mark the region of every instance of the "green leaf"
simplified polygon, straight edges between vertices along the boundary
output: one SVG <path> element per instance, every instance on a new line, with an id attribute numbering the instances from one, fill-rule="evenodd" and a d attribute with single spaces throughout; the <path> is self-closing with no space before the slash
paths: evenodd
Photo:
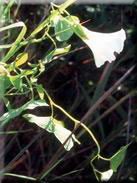
<path id="1" fill-rule="evenodd" d="M 54 134 L 56 137 L 61 143 L 62 144 L 63 144 L 66 151 L 70 151 L 73 146 L 74 146 L 75 136 L 73 133 L 72 135 L 68 140 L 68 138 L 71 134 L 72 132 L 69 130 L 65 128 L 61 125 L 60 124 L 56 124 L 55 126 L 55 130 Z"/>
<path id="2" fill-rule="evenodd" d="M 64 41 L 68 40 L 73 34 L 74 32 L 71 24 L 66 20 L 64 19 L 66 18 L 60 18 L 57 23 L 55 27 L 55 29 L 56 39 L 61 42 Z"/>
<path id="3" fill-rule="evenodd" d="M 74 30 L 75 34 L 81 38 L 83 41 L 83 39 L 87 39 L 87 36 L 83 29 L 82 25 L 78 24 L 74 27 Z"/>
<path id="4" fill-rule="evenodd" d="M 6 77 L 0 76 L 0 98 L 3 98 L 4 97 L 5 89 L 5 80 L 4 82 L 5 78 Z"/>
<path id="5" fill-rule="evenodd" d="M 125 157 L 126 151 L 129 145 L 128 143 L 126 146 L 121 147 L 119 151 L 110 158 L 110 165 L 111 169 L 115 172 L 117 171 L 117 169 L 124 159 Z"/>
<path id="6" fill-rule="evenodd" d="M 74 16 L 69 16 L 63 17 L 60 15 L 57 16 L 50 20 L 51 21 L 51 25 L 52 27 L 56 27 L 60 19 L 63 19 L 70 22 L 67 22 L 71 25 L 75 25 L 80 23 L 80 21 L 78 17 Z"/>
<path id="7" fill-rule="evenodd" d="M 22 70 L 21 75 L 22 76 L 23 76 L 26 75 L 24 76 L 31 75 L 32 75 L 34 71 L 33 72 L 33 68 L 32 70 Z"/>
<path id="8" fill-rule="evenodd" d="M 6 124 L 9 120 L 14 118 L 18 116 L 25 110 L 29 109 L 33 109 L 40 106 L 48 106 L 48 104 L 43 100 L 38 100 L 36 101 L 32 100 L 22 106 L 16 109 L 12 109 L 8 112 L 4 113 L 0 118 L 0 122 L 2 122 L 1 125 L 2 125 Z"/>
<path id="9" fill-rule="evenodd" d="M 60 141 L 62 145 L 63 144 L 65 149 L 68 151 L 74 146 L 74 142 L 75 140 L 78 144 L 79 143 L 77 139 L 76 139 L 74 134 L 72 134 L 72 135 L 68 140 L 68 138 L 71 134 L 72 132 L 71 131 L 67 129 L 62 126 L 61 122 L 58 121 L 50 116 L 51 117 L 42 117 L 30 114 L 26 114 L 22 116 L 27 119 L 29 122 L 34 123 L 38 126 L 42 128 L 51 133 L 55 133 L 54 134 L 59 141 Z"/>
<path id="10" fill-rule="evenodd" d="M 28 54 L 29 53 L 25 52 L 20 54 L 17 56 L 17 58 L 15 62 L 15 66 L 18 67 L 22 65 L 27 62 L 28 58 Z"/>
<path id="11" fill-rule="evenodd" d="M 22 27 L 21 31 L 15 41 L 11 44 L 10 44 L 11 46 L 10 50 L 9 50 L 5 56 L 5 58 L 4 56 L 1 62 L 5 62 L 9 60 L 15 53 L 19 47 L 19 45 L 18 45 L 24 37 L 26 33 L 27 29 L 26 25 L 22 22 L 18 22 L 13 24 L 12 24 L 5 27 L 0 28 L 0 32 L 1 32 L 11 29 L 15 28 L 17 29 L 18 27 Z"/>
<path id="12" fill-rule="evenodd" d="M 45 64 L 49 63 L 54 60 L 54 58 L 53 57 L 57 55 L 68 53 L 71 47 L 71 45 L 68 45 L 68 46 L 61 48 L 57 48 L 53 50 L 47 55 L 43 61 L 44 65 Z"/>
<path id="13" fill-rule="evenodd" d="M 53 56 L 59 55 L 62 54 L 68 53 L 71 47 L 71 45 L 68 45 L 68 46 L 61 48 L 59 48 L 55 49 L 55 53 L 54 51 Z"/>
<path id="14" fill-rule="evenodd" d="M 44 106 L 50 106 L 44 101 L 46 100 L 33 100 L 31 101 L 23 106 L 26 106 L 24 107 L 26 111 L 26 109 L 31 109 L 31 110 L 37 107 Z"/>
<path id="15" fill-rule="evenodd" d="M 11 105 L 9 99 L 5 97 L 3 97 L 3 101 L 8 111 L 11 110 Z"/>
<path id="16" fill-rule="evenodd" d="M 22 91 L 22 81 L 21 77 L 17 75 L 18 76 L 10 76 L 9 78 L 11 82 L 13 85 L 13 87 L 14 85 L 16 89 Z"/>
<path id="17" fill-rule="evenodd" d="M 59 15 L 55 16 L 55 17 L 50 19 L 50 23 L 51 27 L 54 27 L 55 28 L 57 24 L 61 17 L 62 16 Z"/>
<path id="18" fill-rule="evenodd" d="M 8 76 L 0 76 L 0 98 L 3 98 L 6 90 L 11 84 L 11 83 Z"/>
<path id="19" fill-rule="evenodd" d="M 30 114 L 26 114 L 22 116 L 27 119 L 29 122 L 34 123 L 40 127 L 51 133 L 54 133 L 55 129 L 54 124 L 52 122 L 51 117 L 41 117 Z"/>
<path id="20" fill-rule="evenodd" d="M 42 85 L 40 84 L 41 85 L 37 85 L 36 88 L 40 98 L 42 101 L 44 98 L 44 89 Z"/>
<path id="21" fill-rule="evenodd" d="M 66 18 L 71 24 L 75 26 L 75 25 L 80 24 L 80 21 L 78 17 L 74 16 L 67 16 Z"/>

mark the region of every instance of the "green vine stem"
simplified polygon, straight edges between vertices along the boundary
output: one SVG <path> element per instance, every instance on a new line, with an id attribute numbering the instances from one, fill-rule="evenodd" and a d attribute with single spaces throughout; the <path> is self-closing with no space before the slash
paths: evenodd
<path id="1" fill-rule="evenodd" d="M 50 96 L 49 95 L 46 90 L 44 90 L 46 95 L 48 98 L 51 106 L 53 107 L 53 106 L 57 108 L 61 111 L 70 119 L 75 123 L 75 126 L 78 126 L 79 125 L 83 127 L 88 133 L 89 134 L 96 145 L 97 147 L 97 152 L 95 156 L 91 159 L 90 163 L 92 167 L 97 180 L 99 181 L 97 174 L 97 172 L 100 173 L 94 166 L 93 162 L 96 158 L 101 159 L 105 161 L 110 161 L 110 160 L 109 158 L 105 158 L 100 155 L 100 148 L 99 144 L 94 135 L 88 127 L 84 124 L 78 120 L 73 117 L 69 114 L 60 106 L 54 103 Z M 53 114 L 52 112 L 52 116 L 53 118 Z"/>
<path id="2" fill-rule="evenodd" d="M 67 0 L 65 3 L 61 4 L 57 10 L 52 11 L 52 14 L 44 21 L 35 29 L 27 39 L 28 40 L 33 39 L 31 38 L 35 37 L 35 35 L 47 26 L 48 26 L 51 20 L 52 20 L 61 13 L 63 13 L 65 10 L 67 8 L 75 2 L 77 1 L 75 0 Z"/>
<path id="3" fill-rule="evenodd" d="M 98 151 L 96 157 L 98 156 L 102 157 L 98 154 L 100 154 L 100 147 L 98 142 L 93 134 L 86 125 L 82 123 L 78 120 L 77 120 L 69 114 L 61 107 L 53 102 L 53 101 L 45 89 L 45 94 L 46 94 L 50 102 L 50 104 L 51 102 L 53 106 L 57 108 L 61 111 L 70 119 L 77 125 L 79 124 L 80 125 L 87 131 L 95 143 L 97 147 Z"/>
<path id="4" fill-rule="evenodd" d="M 76 0 L 68 0 L 64 3 L 60 5 L 58 9 L 51 12 L 51 15 L 48 18 L 41 23 L 40 23 L 40 25 L 38 25 L 38 27 L 36 29 L 34 29 L 34 31 L 30 34 L 30 36 L 27 37 L 26 39 L 24 38 L 27 30 L 26 26 L 23 27 L 22 31 L 16 40 L 17 43 L 16 44 L 11 44 L 7 46 L 12 48 L 9 51 L 12 52 L 12 54 L 8 55 L 7 58 L 4 58 L 4 60 L 2 60 L 2 62 L 7 62 L 9 59 L 13 55 L 13 52 L 14 54 L 23 46 L 27 45 L 27 44 L 31 44 L 31 41 L 32 41 L 32 43 L 36 43 L 36 42 L 39 42 L 45 39 L 45 37 L 42 36 L 42 38 L 40 38 L 37 40 L 37 39 L 35 39 L 36 34 L 39 33 L 41 30 L 45 29 L 46 27 L 49 27 L 51 20 L 53 20 L 55 17 L 58 16 L 59 14 L 65 12 L 65 9 L 68 8 L 71 4 L 73 4 Z M 20 22 L 20 24 L 18 25 L 18 23 L 16 23 L 14 24 L 15 27 L 15 24 L 19 26 L 21 24 L 22 25 L 23 24 L 24 25 L 24 23 Z M 0 30 L 3 31 L 3 29 L 7 29 L 7 27 Z M 52 38 L 53 44 L 54 44 L 54 40 Z M 47 33 L 46 34 L 44 34 L 44 36 L 46 35 L 48 37 Z M 20 39 L 23 38 L 23 41 L 21 41 Z M 9 27 L 11 27 L 11 25 Z M 18 41 L 17 41 L 18 40 Z M 11 51 L 12 50 L 12 51 Z"/>

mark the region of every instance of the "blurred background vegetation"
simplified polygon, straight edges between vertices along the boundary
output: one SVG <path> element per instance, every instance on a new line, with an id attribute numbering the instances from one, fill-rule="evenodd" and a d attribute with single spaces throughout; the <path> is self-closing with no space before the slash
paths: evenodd
<path id="1" fill-rule="evenodd" d="M 113 175 L 112 180 L 127 180 L 135 183 L 137 179 L 137 109 L 137 73 L 135 69 L 128 74 L 129 69 L 137 64 L 137 56 L 136 58 L 137 48 L 137 20 L 137 2 L 131 5 L 93 5 L 89 4 L 75 5 L 68 8 L 70 14 L 78 16 L 83 24 L 91 30 L 102 32 L 114 32 L 122 28 L 126 30 L 127 38 L 123 52 L 118 56 L 116 61 L 111 64 L 107 63 L 99 69 L 96 68 L 92 54 L 88 47 L 79 39 L 74 34 L 69 41 L 72 45 L 71 52 L 63 56 L 59 56 L 52 62 L 46 65 L 46 71 L 40 76 L 39 81 L 47 90 L 50 95 L 55 102 L 76 118 L 83 121 L 93 131 L 101 146 L 102 155 L 106 157 L 110 157 L 122 146 L 130 142 L 132 142 L 129 148 L 124 162 L 117 172 Z M 24 118 L 20 116 L 11 121 L 5 129 L 6 132 L 15 131 L 6 136 L 5 149 L 5 166 L 9 166 L 10 173 L 30 176 L 35 177 L 39 176 L 45 169 L 51 159 L 55 156 L 55 162 L 59 161 L 60 157 L 56 156 L 56 152 L 60 144 L 52 135 L 33 125 L 26 123 Z M 64 157 L 63 161 L 56 166 L 52 170 L 45 178 L 42 182 L 51 182 L 55 181 L 64 182 L 73 182 L 77 179 L 80 183 L 90 180 L 95 180 L 93 171 L 90 165 L 90 159 L 94 154 L 96 150 L 95 144 L 91 142 L 89 137 L 81 128 L 75 133 L 80 137 L 81 145 L 77 145 L 69 152 L 63 152 L 62 157 Z M 51 6 L 46 4 L 44 5 L 12 5 L 6 25 L 18 21 L 22 21 L 28 26 L 28 36 L 37 25 L 49 15 Z M 45 56 L 50 47 L 49 41 L 44 41 L 39 44 L 31 46 L 28 49 L 30 59 L 32 63 L 36 63 Z M 14 97 L 9 97 L 13 105 L 16 108 L 26 101 L 28 96 L 18 96 Z M 70 120 L 56 109 L 56 118 L 63 121 L 68 128 L 72 129 Z M 19 182 L 30 183 L 30 179 L 21 181 L 19 178 L 5 176 L 4 183 L 10 182 L 19 183 Z M 51 112 L 45 108 L 38 108 L 30 112 L 42 116 L 47 116 Z M 100 171 L 108 170 L 108 165 L 103 162 L 95 162 Z M 120 82 L 119 86 L 113 89 L 114 85 L 125 73 L 127 77 Z M 8 35 L 10 42 L 16 35 L 16 29 Z M 97 101 L 101 98 L 105 93 L 105 100 L 98 105 Z M 112 87 L 112 94 L 107 92 Z M 61 47 L 67 43 L 60 43 Z"/>

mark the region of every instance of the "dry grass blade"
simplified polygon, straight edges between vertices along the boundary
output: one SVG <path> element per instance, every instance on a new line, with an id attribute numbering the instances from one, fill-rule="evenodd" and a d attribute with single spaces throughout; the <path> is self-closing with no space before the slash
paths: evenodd
<path id="1" fill-rule="evenodd" d="M 135 65 L 131 67 L 118 81 L 107 91 L 101 96 L 93 106 L 89 109 L 81 120 L 81 122 L 83 122 L 87 120 L 88 120 L 88 119 L 90 116 L 99 106 L 107 97 L 109 97 L 110 94 L 122 83 L 133 70 L 135 67 Z"/>

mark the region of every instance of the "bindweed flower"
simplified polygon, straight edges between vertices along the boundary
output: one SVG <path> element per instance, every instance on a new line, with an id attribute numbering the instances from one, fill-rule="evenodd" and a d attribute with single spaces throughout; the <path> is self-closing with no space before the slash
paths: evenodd
<path id="1" fill-rule="evenodd" d="M 113 170 L 111 169 L 107 171 L 101 173 L 101 181 L 108 181 L 111 177 L 113 174 Z"/>
<path id="2" fill-rule="evenodd" d="M 109 61 L 110 63 L 116 59 L 115 52 L 119 54 L 123 49 L 124 45 L 124 42 L 126 38 L 126 34 L 124 30 L 122 29 L 119 31 L 111 33 L 100 33 L 91 31 L 86 28 L 82 26 L 82 30 L 83 30 L 87 38 L 82 38 L 82 39 L 89 47 L 92 50 L 95 61 L 96 66 L 99 67 L 103 65 L 106 61 Z"/>

